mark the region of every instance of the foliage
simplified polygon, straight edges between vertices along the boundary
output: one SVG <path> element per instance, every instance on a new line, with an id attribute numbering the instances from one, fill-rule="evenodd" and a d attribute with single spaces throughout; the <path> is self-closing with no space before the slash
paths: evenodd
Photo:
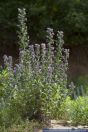
<path id="1" fill-rule="evenodd" d="M 88 1 L 86 0 L 85 1 L 85 2 L 81 0 L 53 0 L 48 0 L 46 1 L 42 0 L 36 1 L 38 0 L 32 1 L 34 0 L 27 1 L 29 0 L 18 0 L 20 1 L 14 0 L 16 1 L 12 0 L 5 1 L 5 2 L 1 0 L 0 3 L 0 21 L 2 34 L 0 34 L 0 41 L 4 44 L 6 45 L 6 41 L 7 42 L 8 42 L 7 44 L 12 44 L 16 43 L 17 44 L 16 32 L 17 26 L 16 28 L 17 22 L 17 8 L 19 8 L 23 7 L 27 9 L 28 26 L 28 30 L 30 34 L 31 41 L 32 43 L 36 42 L 40 42 L 43 40 L 45 40 L 45 33 L 46 27 L 50 27 L 54 28 L 55 32 L 58 28 L 63 31 L 64 31 L 65 35 L 65 40 L 66 44 L 72 45 L 73 44 L 87 44 L 88 40 L 87 37 L 88 31 L 87 26 L 88 28 L 88 16 L 87 11 L 88 13 Z"/>
<path id="2" fill-rule="evenodd" d="M 57 37 L 54 41 L 54 35 L 53 29 L 49 28 L 47 30 L 47 35 L 46 44 L 42 43 L 41 45 L 37 44 L 29 46 L 29 38 L 27 32 L 27 28 L 26 23 L 27 21 L 25 9 L 18 9 L 19 13 L 18 17 L 19 23 L 18 27 L 19 29 L 18 33 L 19 43 L 19 64 L 16 64 L 13 68 L 12 58 L 13 57 L 4 55 L 4 68 L 2 71 L 2 75 L 1 73 L 2 78 L 1 82 L 2 86 L 1 88 L 2 90 L 0 98 L 0 124 L 1 126 L 5 126 L 7 127 L 14 123 L 18 124 L 21 120 L 30 119 L 28 120 L 35 119 L 42 121 L 46 121 L 49 119 L 54 118 L 58 118 L 59 116 L 58 110 L 61 104 L 64 100 L 66 97 L 68 92 L 67 87 L 67 74 L 66 74 L 68 66 L 68 62 L 69 52 L 67 49 L 63 49 L 63 43 L 64 45 L 63 36 L 63 32 L 59 31 L 58 31 L 56 35 Z M 56 45 L 56 49 L 53 48 L 54 43 Z"/>
<path id="3" fill-rule="evenodd" d="M 78 79 L 77 77 L 75 81 L 74 79 L 74 83 L 77 85 L 75 86 L 82 87 L 83 87 L 84 91 L 84 94 L 87 95 L 88 95 L 88 75 L 82 75 L 84 76 L 79 76 Z"/>
<path id="4" fill-rule="evenodd" d="M 4 126 L 0 127 L 0 131 L 3 132 L 1 131 L 8 132 L 16 132 L 14 131 L 19 132 L 25 132 L 23 131 L 29 132 L 33 132 L 34 130 L 34 129 L 43 127 L 42 126 L 42 124 L 38 124 L 40 123 L 34 121 L 30 121 L 27 120 L 23 122 L 22 120 L 19 124 L 14 124 L 10 126 L 12 127 L 5 128 Z"/>
<path id="5" fill-rule="evenodd" d="M 82 96 L 79 97 L 75 100 L 73 100 L 69 97 L 67 97 L 66 101 L 64 101 L 61 107 L 62 117 L 66 120 L 68 120 L 72 122 L 72 124 L 77 125 L 78 124 L 83 125 L 87 125 L 88 123 L 88 97 L 87 96 L 81 97 Z"/>
<path id="6" fill-rule="evenodd" d="M 69 84 L 69 94 L 70 92 L 69 96 L 74 99 L 75 99 L 80 96 L 84 96 L 88 94 L 85 92 L 85 87 L 83 85 L 79 85 L 79 86 L 76 84 L 72 82 Z"/>

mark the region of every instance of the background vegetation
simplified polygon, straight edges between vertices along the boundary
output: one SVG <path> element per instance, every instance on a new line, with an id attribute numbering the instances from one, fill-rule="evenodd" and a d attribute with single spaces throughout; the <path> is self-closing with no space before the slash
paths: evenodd
<path id="1" fill-rule="evenodd" d="M 33 43 L 36 42 L 42 42 L 43 39 L 45 42 L 45 32 L 47 27 L 50 27 L 54 29 L 55 32 L 58 29 L 64 31 L 65 37 L 65 43 L 68 45 L 81 45 L 79 44 L 85 45 L 83 44 L 87 45 L 88 41 L 88 36 L 87 38 L 88 30 L 88 1 L 86 0 L 85 1 L 81 0 L 39 0 L 32 1 L 34 0 L 14 0 L 6 0 L 2 1 L 2 0 L 0 2 L 0 42 L 1 46 L 3 46 L 17 44 L 17 37 L 16 33 L 17 23 L 17 8 L 25 7 L 27 9 L 27 13 L 28 23 L 27 22 L 28 28 L 28 32 L 30 33 L 31 39 L 30 41 Z"/>

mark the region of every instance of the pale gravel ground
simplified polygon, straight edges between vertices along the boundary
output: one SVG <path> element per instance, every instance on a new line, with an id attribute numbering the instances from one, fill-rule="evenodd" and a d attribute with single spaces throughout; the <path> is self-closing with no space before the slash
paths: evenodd
<path id="1" fill-rule="evenodd" d="M 78 127 L 71 126 L 69 125 L 68 127 L 64 121 L 60 121 L 52 120 L 51 123 L 51 127 L 48 128 L 57 129 L 88 129 L 88 126 L 76 126 Z M 35 129 L 34 132 L 42 132 L 42 130 Z"/>

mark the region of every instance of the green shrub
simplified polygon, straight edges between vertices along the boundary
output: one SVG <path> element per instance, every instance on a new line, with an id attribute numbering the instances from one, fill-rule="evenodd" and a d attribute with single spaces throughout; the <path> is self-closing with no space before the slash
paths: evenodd
<path id="1" fill-rule="evenodd" d="M 42 128 L 42 124 L 37 123 L 39 122 L 34 121 L 30 121 L 26 120 L 27 121 L 22 121 L 18 124 L 14 124 L 7 128 L 3 127 L 5 126 L 0 127 L 0 132 L 25 132 L 23 131 L 29 132 L 33 132 L 35 128 L 36 129 L 37 128 L 38 129 Z"/>
<path id="2" fill-rule="evenodd" d="M 67 97 L 66 101 L 63 103 L 61 107 L 62 117 L 63 118 L 66 120 L 68 120 L 72 122 L 72 124 L 77 125 L 77 124 L 86 125 L 88 124 L 88 97 L 86 96 L 84 97 L 79 97 L 75 100 L 73 100 L 69 97 Z"/>

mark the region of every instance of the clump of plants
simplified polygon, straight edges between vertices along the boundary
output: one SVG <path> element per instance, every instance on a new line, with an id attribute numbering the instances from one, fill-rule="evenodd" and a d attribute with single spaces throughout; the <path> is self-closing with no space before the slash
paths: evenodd
<path id="1" fill-rule="evenodd" d="M 32 132 L 37 131 L 41 129 L 42 129 L 42 124 L 37 123 L 39 122 L 33 121 L 27 121 L 29 120 L 24 121 L 20 120 L 22 121 L 18 124 L 13 124 L 7 128 L 4 127 L 6 126 L 2 126 L 2 128 L 0 125 L 0 132 L 26 132 L 24 131 L 28 132 Z"/>
<path id="2" fill-rule="evenodd" d="M 49 119 L 56 118 L 60 117 L 59 116 L 59 108 L 61 104 L 65 99 L 67 95 L 68 91 L 67 86 L 67 76 L 68 62 L 69 52 L 67 49 L 63 49 L 63 43 L 64 45 L 63 36 L 63 32 L 59 31 L 55 35 L 53 29 L 49 28 L 47 29 L 46 44 L 45 43 L 39 44 L 29 45 L 30 41 L 27 33 L 27 29 L 26 22 L 27 22 L 26 13 L 25 9 L 18 9 L 19 13 L 18 17 L 19 23 L 18 27 L 19 29 L 18 33 L 19 43 L 19 64 L 16 64 L 14 68 L 13 66 L 12 57 L 4 55 L 4 69 L 3 69 L 1 74 L 2 78 L 0 84 L 0 92 L 1 90 L 0 97 L 0 125 L 10 126 L 10 125 L 14 123 L 18 123 L 22 120 L 27 120 L 25 119 L 31 120 L 33 119 L 45 121 Z M 56 45 L 55 47 L 53 46 Z"/>
<path id="3" fill-rule="evenodd" d="M 62 118 L 65 120 L 67 120 L 71 122 L 71 124 L 78 125 L 88 125 L 88 97 L 87 96 L 83 97 L 79 96 L 76 100 L 73 100 L 69 97 L 67 97 L 65 101 L 62 103 L 61 108 Z"/>
<path id="4" fill-rule="evenodd" d="M 69 50 L 63 48 L 64 41 L 63 40 L 63 31 L 58 31 L 55 35 L 53 29 L 49 28 L 47 29 L 46 34 L 46 43 L 37 44 L 31 45 L 29 40 L 30 40 L 27 33 L 27 29 L 26 22 L 27 22 L 26 13 L 25 9 L 18 9 L 19 13 L 18 18 L 19 22 L 18 26 L 19 50 L 19 63 L 14 66 L 13 65 L 13 61 L 11 56 L 8 56 L 4 55 L 4 69 L 3 67 L 0 73 L 0 130 L 5 130 L 5 127 L 9 127 L 9 128 L 13 127 L 11 130 L 14 128 L 14 124 L 16 125 L 20 124 L 26 127 L 26 125 L 24 122 L 28 121 L 26 122 L 30 125 L 30 121 L 33 120 L 49 122 L 49 119 L 57 119 L 61 118 L 62 119 L 71 121 L 74 124 L 80 124 L 84 125 L 88 123 L 88 97 L 83 95 L 83 89 L 84 88 L 77 89 L 73 83 L 70 84 L 68 89 L 67 77 L 68 63 L 69 54 Z M 18 129 L 20 132 L 23 128 L 19 125 Z M 81 89 L 81 95 L 84 97 L 80 97 L 80 89 Z M 28 128 L 29 131 L 33 130 L 32 128 Z M 74 90 L 76 89 L 77 91 Z"/>

